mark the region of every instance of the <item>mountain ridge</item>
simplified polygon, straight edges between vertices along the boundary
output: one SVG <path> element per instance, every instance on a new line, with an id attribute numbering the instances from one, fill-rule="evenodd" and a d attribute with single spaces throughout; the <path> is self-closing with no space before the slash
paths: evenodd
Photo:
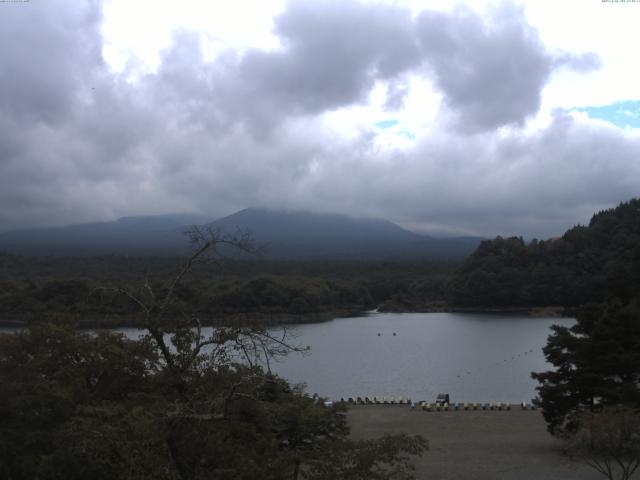
<path id="1" fill-rule="evenodd" d="M 258 243 L 270 245 L 268 257 L 294 259 L 354 259 L 427 257 L 460 258 L 472 252 L 481 239 L 463 237 L 459 238 L 437 239 L 407 230 L 388 220 L 351 216 L 339 213 L 314 213 L 299 211 L 271 210 L 256 208 L 246 208 L 232 214 L 213 221 L 199 215 L 179 214 L 122 217 L 114 221 L 86 223 L 57 227 L 15 230 L 0 234 L 0 250 L 10 253 L 57 255 L 118 254 L 178 255 L 185 252 L 187 240 L 183 233 L 190 225 L 199 224 L 219 228 L 221 232 L 232 233 L 238 228 L 251 231 Z"/>

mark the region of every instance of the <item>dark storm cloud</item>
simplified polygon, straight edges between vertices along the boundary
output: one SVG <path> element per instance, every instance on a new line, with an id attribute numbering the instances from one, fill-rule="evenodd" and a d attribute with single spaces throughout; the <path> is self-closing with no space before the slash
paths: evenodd
<path id="1" fill-rule="evenodd" d="M 198 34 L 179 31 L 171 48 L 164 51 L 159 69 L 132 84 L 108 69 L 101 58 L 100 8 L 92 2 L 50 1 L 0 6 L 0 80 L 0 230 L 26 225 L 80 222 L 130 214 L 197 211 L 216 217 L 250 205 L 381 216 L 417 227 L 491 235 L 495 233 L 554 234 L 588 217 L 589 213 L 635 195 L 640 176 L 637 160 L 640 150 L 638 137 L 605 125 L 558 114 L 550 126 L 532 135 L 516 128 L 495 135 L 494 127 L 520 124 L 539 107 L 540 92 L 556 67 L 588 72 L 599 65 L 595 56 L 548 52 L 518 8 L 502 5 L 485 18 L 465 9 L 444 13 L 425 12 L 414 19 L 407 10 L 388 5 L 317 1 L 292 2 L 274 24 L 282 49 L 221 52 L 213 61 L 204 61 Z M 334 135 L 321 113 L 365 102 L 377 81 L 387 87 L 386 109 L 402 107 L 411 75 L 428 75 L 443 95 L 444 107 L 439 118 L 455 118 L 457 130 L 441 122 L 404 153 L 381 150 L 374 129 L 363 129 L 359 135 Z"/>
<path id="2" fill-rule="evenodd" d="M 505 2 L 482 16 L 466 7 L 459 7 L 450 12 L 424 11 L 414 19 L 409 11 L 395 6 L 363 3 L 355 0 L 317 0 L 290 2 L 285 12 L 275 19 L 274 32 L 282 42 L 282 48 L 270 51 L 251 49 L 243 53 L 227 52 L 210 64 L 203 64 L 198 37 L 193 34 L 179 34 L 172 48 L 165 53 L 157 82 L 166 93 L 174 92 L 177 100 L 190 106 L 189 120 L 200 119 L 210 127 L 243 123 L 261 135 L 282 121 L 295 116 L 314 115 L 330 110 L 365 102 L 376 81 L 388 82 L 387 108 L 400 108 L 406 95 L 403 79 L 409 73 L 429 76 L 443 95 L 446 108 L 444 112 L 461 131 L 473 133 L 508 125 L 521 125 L 539 110 L 542 90 L 555 69 L 564 68 L 585 72 L 599 68 L 599 58 L 592 53 L 549 52 L 542 43 L 535 29 L 528 24 L 522 8 Z"/>
<path id="3" fill-rule="evenodd" d="M 467 136 L 444 129 L 424 138 L 411 151 L 380 158 L 372 165 L 374 146 L 357 154 L 344 151 L 333 157 L 309 184 L 310 199 L 317 197 L 327 185 L 334 185 L 325 201 L 335 208 L 358 209 L 371 215 L 392 218 L 417 228 L 489 235 L 501 234 L 545 237 L 558 235 L 575 224 L 587 222 L 595 211 L 615 205 L 622 200 L 637 196 L 640 183 L 640 136 L 628 136 L 624 131 L 595 122 L 576 120 L 559 111 L 549 126 L 534 135 L 515 130 L 499 137 L 489 133 Z M 358 172 L 356 177 L 349 172 Z"/>
<path id="4" fill-rule="evenodd" d="M 522 7 L 504 3 L 491 12 L 491 18 L 482 17 L 467 7 L 460 6 L 452 12 L 423 11 L 418 17 L 417 22 L 421 43 L 428 67 L 432 71 L 436 85 L 443 92 L 447 106 L 453 111 L 457 125 L 466 131 L 474 132 L 491 130 L 509 124 L 522 125 L 527 118 L 538 111 L 541 101 L 541 92 L 554 68 L 554 57 L 546 50 L 534 28 L 527 23 Z M 573 57 L 567 56 L 563 65 L 570 68 L 577 66 L 571 63 Z M 593 62 L 593 57 L 584 60 Z"/>
<path id="5" fill-rule="evenodd" d="M 74 2 L 52 1 L 0 4 L 0 116 L 0 230 L 27 225 L 76 222 L 109 217 L 130 207 L 153 210 L 155 201 L 143 195 L 153 181 L 153 147 L 149 142 L 163 121 L 147 92 L 132 87 L 108 71 L 102 57 L 101 5 L 94 1 Z M 160 203 L 157 208 L 165 209 L 169 205 Z"/>
<path id="6" fill-rule="evenodd" d="M 220 58 L 212 69 L 210 88 L 219 109 L 261 131 L 291 115 L 312 115 L 366 101 L 369 92 L 377 80 L 390 80 L 421 62 L 410 11 L 391 6 L 350 1 L 338 2 L 290 2 L 286 11 L 275 19 L 274 33 L 279 37 L 283 45 L 282 49 L 271 51 L 252 49 L 241 55 L 227 55 Z"/>
<path id="7" fill-rule="evenodd" d="M 101 50 L 102 44 L 98 33 L 101 16 L 97 2 L 84 2 L 76 7 L 53 1 L 51 6 L 15 4 L 3 5 L 0 14 L 0 44 L 2 48 L 0 55 L 0 102 L 3 112 L 18 120 L 23 119 L 32 122 L 47 122 L 56 123 L 69 113 L 74 104 L 75 96 L 90 88 L 90 71 L 102 63 Z"/>
<path id="8" fill-rule="evenodd" d="M 26 222 L 39 222 L 51 217 L 59 199 L 64 196 L 69 170 L 63 159 L 71 146 L 65 143 L 68 129 L 74 130 L 76 126 L 70 124 L 81 97 L 90 91 L 94 70 L 102 67 L 101 42 L 99 35 L 100 10 L 95 3 L 89 2 L 74 6 L 60 2 L 43 5 L 32 3 L 0 4 L 0 127 L 0 222 L 11 225 Z"/>

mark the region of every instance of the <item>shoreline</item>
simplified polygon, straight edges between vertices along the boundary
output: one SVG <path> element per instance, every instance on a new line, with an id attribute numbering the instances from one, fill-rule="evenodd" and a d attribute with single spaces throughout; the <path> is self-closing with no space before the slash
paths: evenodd
<path id="1" fill-rule="evenodd" d="M 234 326 L 246 326 L 258 324 L 265 326 L 290 325 L 327 322 L 336 319 L 354 316 L 364 316 L 371 311 L 349 310 L 336 310 L 327 312 L 317 312 L 304 314 L 282 313 L 270 313 L 252 312 L 248 313 L 200 316 L 202 326 L 206 327 L 215 325 Z M 80 330 L 86 330 L 100 328 L 137 328 L 141 327 L 135 315 L 97 315 L 89 316 L 79 319 L 77 315 L 70 316 L 68 318 L 69 323 L 75 324 Z M 29 324 L 41 321 L 32 319 L 0 319 L 0 328 L 26 328 Z"/>
<path id="2" fill-rule="evenodd" d="M 327 322 L 341 318 L 366 316 L 373 313 L 454 313 L 508 315 L 525 315 L 532 318 L 551 317 L 561 318 L 570 316 L 571 311 L 559 306 L 515 308 L 507 307 L 480 308 L 476 307 L 449 307 L 394 310 L 383 309 L 365 310 L 348 309 L 300 314 L 288 313 L 270 313 L 254 312 L 234 314 L 226 314 L 203 316 L 202 325 L 207 326 L 221 325 L 230 326 L 240 325 L 244 326 L 260 324 L 264 326 L 291 325 Z M 95 315 L 79 319 L 70 316 L 69 321 L 76 324 L 80 330 L 102 328 L 136 328 L 140 326 L 133 315 Z M 34 321 L 40 321 L 29 319 L 8 319 L 0 319 L 0 328 L 24 328 Z"/>
<path id="3" fill-rule="evenodd" d="M 517 307 L 461 307 L 441 305 L 424 307 L 395 309 L 386 307 L 376 310 L 380 313 L 466 313 L 489 314 L 509 314 L 526 315 L 532 317 L 564 317 L 571 316 L 571 310 L 561 306 L 539 306 Z"/>

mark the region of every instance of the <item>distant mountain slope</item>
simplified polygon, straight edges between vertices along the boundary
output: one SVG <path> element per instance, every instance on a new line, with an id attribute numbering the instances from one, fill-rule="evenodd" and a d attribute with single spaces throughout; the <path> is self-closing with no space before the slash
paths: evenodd
<path id="1" fill-rule="evenodd" d="M 61 254 L 128 253 L 141 254 L 147 251 L 151 254 L 161 252 L 168 253 L 185 244 L 184 230 L 187 225 L 200 224 L 208 221 L 205 217 L 188 214 L 166 214 L 168 215 L 124 217 L 114 221 L 81 224 L 58 227 L 17 230 L 0 234 L 0 249 L 13 253 L 42 254 Z"/>
<path id="2" fill-rule="evenodd" d="M 238 229 L 250 230 L 258 243 L 268 245 L 267 258 L 294 259 L 407 259 L 416 258 L 447 259 L 462 258 L 472 252 L 481 239 L 470 238 L 436 239 L 414 233 L 386 220 L 359 218 L 338 214 L 320 214 L 304 212 L 277 211 L 248 208 L 208 224 L 226 233 L 232 233 Z M 204 217 L 188 215 L 164 215 L 149 217 L 126 217 L 112 222 L 92 223 L 53 228 L 45 228 L 16 231 L 0 234 L 0 250 L 14 253 L 79 255 L 113 253 L 118 254 L 176 255 L 183 252 L 187 244 L 183 232 L 190 225 L 207 223 Z"/>
<path id="3" fill-rule="evenodd" d="M 315 213 L 278 211 L 248 208 L 216 221 L 211 224 L 227 232 L 231 232 L 238 228 L 250 230 L 258 242 L 267 243 L 269 255 L 276 258 L 311 259 L 316 258 L 353 259 L 432 258 L 462 258 L 471 253 L 482 239 L 474 238 L 462 238 L 436 239 L 414 233 L 386 220 L 352 217 L 340 214 L 321 214 Z"/>
<path id="4" fill-rule="evenodd" d="M 238 227 L 251 229 L 255 236 L 266 241 L 287 241 L 291 239 L 307 239 L 315 241 L 353 240 L 382 242 L 409 241 L 424 239 L 425 237 L 404 229 L 393 223 L 386 220 L 353 217 L 340 214 L 323 214 L 304 212 L 293 212 L 247 208 L 216 221 L 211 224 L 226 230 Z"/>

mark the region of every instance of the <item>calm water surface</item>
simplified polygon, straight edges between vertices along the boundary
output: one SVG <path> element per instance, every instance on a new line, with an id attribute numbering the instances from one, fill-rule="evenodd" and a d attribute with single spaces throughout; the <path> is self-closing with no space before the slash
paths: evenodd
<path id="1" fill-rule="evenodd" d="M 296 326 L 293 343 L 312 347 L 309 355 L 292 354 L 272 364 L 272 368 L 282 376 L 295 383 L 306 383 L 309 392 L 333 399 L 352 396 L 402 396 L 433 401 L 438 393 L 445 392 L 451 395 L 452 401 L 488 402 L 492 401 L 513 402 L 530 401 L 535 395 L 536 383 L 530 377 L 530 372 L 548 369 L 541 350 L 553 324 L 571 325 L 575 320 L 555 318 L 534 318 L 523 316 L 480 314 L 428 313 L 413 314 L 375 313 L 368 316 L 336 319 L 329 322 Z M 136 338 L 139 331 L 132 329 L 122 329 L 129 337 Z"/>
<path id="2" fill-rule="evenodd" d="M 283 376 L 294 382 L 306 382 L 310 391 L 333 399 L 351 396 L 408 396 L 415 400 L 425 399 L 433 401 L 439 392 L 451 393 L 452 401 L 486 402 L 491 401 L 515 402 L 528 401 L 535 396 L 536 382 L 530 378 L 530 372 L 549 369 L 541 350 L 545 344 L 552 323 L 570 325 L 574 323 L 573 319 L 539 318 L 500 315 L 439 313 L 417 314 L 397 314 L 387 313 L 362 317 L 338 319 L 326 323 L 298 326 L 296 339 L 301 345 L 311 345 L 311 354 L 305 357 L 291 356 L 276 364 L 274 369 Z"/>

